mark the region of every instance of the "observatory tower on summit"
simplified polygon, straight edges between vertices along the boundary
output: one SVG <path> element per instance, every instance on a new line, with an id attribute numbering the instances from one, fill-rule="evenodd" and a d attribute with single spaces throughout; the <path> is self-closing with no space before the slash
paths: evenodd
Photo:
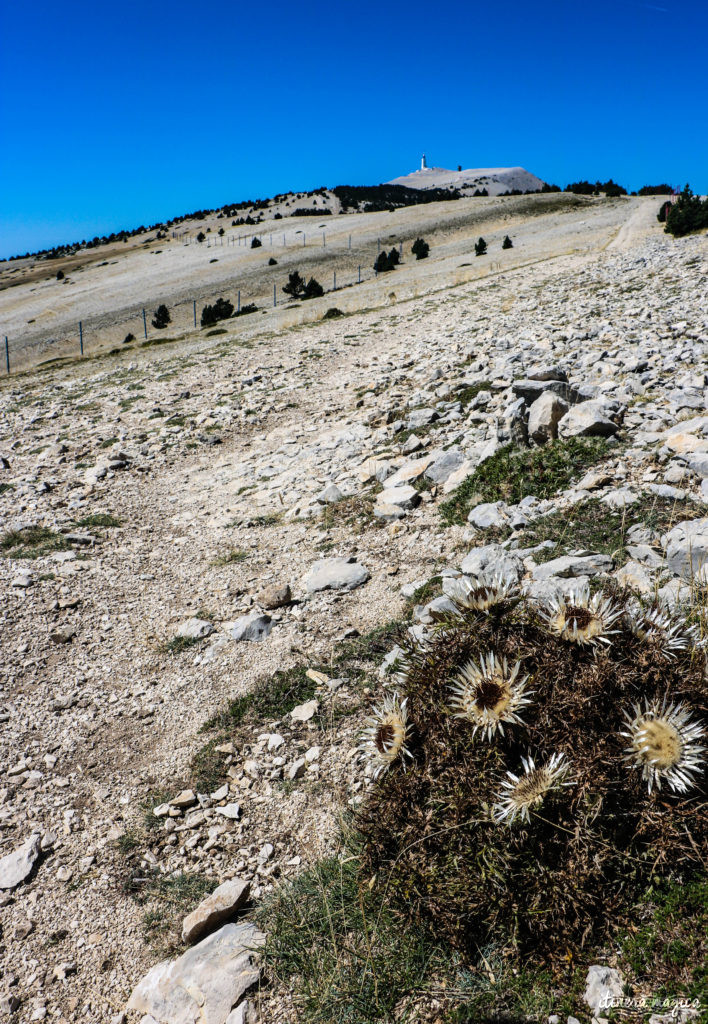
<path id="1" fill-rule="evenodd" d="M 421 162 L 421 166 L 420 169 L 423 170 L 427 169 L 427 164 L 426 157 L 425 153 L 423 153 Z"/>

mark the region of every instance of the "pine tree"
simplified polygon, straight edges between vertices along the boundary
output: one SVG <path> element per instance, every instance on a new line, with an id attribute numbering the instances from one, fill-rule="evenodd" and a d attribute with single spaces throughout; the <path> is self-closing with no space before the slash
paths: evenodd
<path id="1" fill-rule="evenodd" d="M 502 249 L 509 249 L 513 247 L 512 241 L 508 235 L 504 239 L 502 245 Z"/>
<path id="2" fill-rule="evenodd" d="M 481 236 L 476 244 L 475 242 L 475 255 L 480 256 L 486 254 L 487 250 L 487 243 Z"/>
<path id="3" fill-rule="evenodd" d="M 389 254 L 384 251 L 381 251 L 378 256 L 374 264 L 374 270 L 377 274 L 390 271 L 392 268 L 390 261 Z"/>
<path id="4" fill-rule="evenodd" d="M 254 236 L 251 243 L 251 248 L 257 248 L 262 246 L 262 242 L 261 241 L 258 237 Z"/>
<path id="5" fill-rule="evenodd" d="M 153 318 L 151 322 L 153 327 L 157 329 L 164 329 L 171 321 L 171 316 L 165 304 L 160 304 L 154 314 Z"/>
<path id="6" fill-rule="evenodd" d="M 428 256 L 430 248 L 427 242 L 426 242 L 421 238 L 417 238 L 412 247 L 412 252 L 418 260 L 426 258 Z"/>
<path id="7" fill-rule="evenodd" d="M 297 270 L 295 270 L 289 274 L 289 279 L 287 284 L 283 288 L 283 292 L 295 299 L 301 298 L 306 286 L 304 281 Z"/>

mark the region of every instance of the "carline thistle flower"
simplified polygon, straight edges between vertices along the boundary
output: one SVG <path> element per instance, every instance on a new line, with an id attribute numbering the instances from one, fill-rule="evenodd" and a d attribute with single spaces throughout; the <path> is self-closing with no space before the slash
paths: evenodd
<path id="1" fill-rule="evenodd" d="M 642 769 L 642 778 L 647 782 L 649 794 L 655 788 L 660 791 L 664 782 L 673 792 L 684 793 L 697 784 L 696 776 L 703 770 L 706 760 L 705 756 L 706 748 L 697 742 L 707 732 L 699 722 L 691 720 L 689 710 L 685 704 L 669 704 L 666 697 L 662 702 L 645 700 L 644 710 L 636 703 L 631 713 L 625 712 L 628 729 L 619 734 L 631 740 L 625 752 L 625 762 Z"/>
<path id="2" fill-rule="evenodd" d="M 410 729 L 407 713 L 407 698 L 401 701 L 397 692 L 386 696 L 381 704 L 373 709 L 372 714 L 368 719 L 363 733 L 364 739 L 359 749 L 373 758 L 376 763 L 373 775 L 376 778 L 391 767 L 399 759 L 405 771 L 405 760 L 413 758 L 406 745 Z"/>
<path id="3" fill-rule="evenodd" d="M 590 596 L 589 587 L 585 585 L 574 590 L 569 595 L 555 595 L 540 612 L 546 628 L 552 634 L 569 642 L 584 645 L 590 645 L 600 642 L 608 644 L 612 642 L 607 638 L 615 631 L 611 628 L 622 613 L 622 609 L 600 593 Z"/>
<path id="4" fill-rule="evenodd" d="M 648 609 L 641 608 L 627 612 L 627 622 L 632 633 L 645 643 L 651 646 L 655 652 L 667 659 L 674 659 L 678 653 L 696 644 L 698 637 L 698 631 L 695 626 L 689 626 L 660 603 Z"/>
<path id="5" fill-rule="evenodd" d="M 510 669 L 506 657 L 498 657 L 493 651 L 481 655 L 479 664 L 470 661 L 461 668 L 456 677 L 456 685 L 451 687 L 450 707 L 455 717 L 467 720 L 474 725 L 473 735 L 480 731 L 485 739 L 491 740 L 497 731 L 504 735 L 504 724 L 523 724 L 518 712 L 530 703 L 531 691 L 526 691 L 527 676 L 519 679 L 520 661 Z"/>
<path id="6" fill-rule="evenodd" d="M 476 579 L 462 576 L 445 582 L 442 590 L 450 600 L 461 609 L 487 613 L 493 608 L 507 602 L 515 602 L 520 599 L 521 594 L 517 578 L 512 574 L 498 573 L 490 577 L 480 577 Z"/>
<path id="7" fill-rule="evenodd" d="M 534 760 L 531 756 L 521 758 L 524 771 L 520 776 L 508 771 L 502 782 L 493 811 L 496 822 L 507 822 L 510 826 L 518 816 L 523 821 L 529 822 L 532 811 L 541 805 L 548 795 L 574 783 L 574 779 L 570 777 L 570 765 L 563 753 L 554 753 L 544 766 L 536 767 Z"/>

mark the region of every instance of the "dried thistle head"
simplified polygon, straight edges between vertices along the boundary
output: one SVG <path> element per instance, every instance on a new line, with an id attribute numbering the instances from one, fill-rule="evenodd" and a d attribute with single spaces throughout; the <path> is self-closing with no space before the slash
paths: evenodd
<path id="1" fill-rule="evenodd" d="M 533 810 L 542 804 L 549 794 L 575 782 L 570 776 L 570 766 L 563 753 L 554 753 L 544 766 L 536 767 L 532 756 L 521 757 L 524 773 L 519 776 L 509 771 L 501 784 L 494 810 L 495 821 L 511 824 L 517 817 L 528 822 Z"/>
<path id="2" fill-rule="evenodd" d="M 695 626 L 689 626 L 682 617 L 661 604 L 656 604 L 647 609 L 639 608 L 628 611 L 626 617 L 630 631 L 644 643 L 650 646 L 655 653 L 666 659 L 674 659 L 677 654 L 694 646 L 698 640 L 698 631 Z"/>
<path id="3" fill-rule="evenodd" d="M 635 703 L 632 713 L 624 713 L 628 728 L 620 734 L 630 739 L 630 745 L 626 748 L 625 760 L 631 765 L 642 769 L 642 778 L 647 782 L 649 794 L 655 788 L 660 791 L 664 782 L 673 792 L 684 793 L 696 785 L 696 776 L 704 769 L 706 748 L 697 742 L 705 733 L 705 728 L 699 723 L 691 719 L 688 707 L 684 704 L 668 704 L 666 697 L 662 702 L 645 700 L 644 709 Z"/>
<path id="4" fill-rule="evenodd" d="M 591 596 L 587 585 L 577 588 L 567 595 L 555 595 L 540 611 L 541 618 L 548 632 L 566 641 L 582 645 L 592 645 L 599 642 L 610 644 L 609 636 L 616 631 L 611 628 L 622 614 L 622 609 L 598 592 Z"/>
<path id="5" fill-rule="evenodd" d="M 406 745 L 410 727 L 408 722 L 407 699 L 401 700 L 396 692 L 385 696 L 381 704 L 374 708 L 363 732 L 364 739 L 359 749 L 374 759 L 376 766 L 373 773 L 375 778 L 390 768 L 396 761 L 400 761 L 404 769 L 406 760 L 412 757 Z"/>
<path id="6" fill-rule="evenodd" d="M 485 739 L 491 740 L 497 732 L 504 734 L 504 724 L 523 724 L 518 712 L 530 702 L 530 692 L 526 691 L 527 676 L 519 679 L 521 662 L 517 662 L 510 670 L 506 657 L 499 657 L 492 651 L 481 655 L 479 663 L 471 661 L 464 665 L 458 672 L 455 685 L 451 687 L 450 709 L 456 717 L 473 723 L 475 735 L 479 730 Z"/>
<path id="7" fill-rule="evenodd" d="M 444 593 L 460 609 L 485 613 L 504 604 L 517 602 L 522 595 L 515 575 L 508 573 L 498 573 L 492 576 L 473 579 L 464 576 L 444 582 Z"/>

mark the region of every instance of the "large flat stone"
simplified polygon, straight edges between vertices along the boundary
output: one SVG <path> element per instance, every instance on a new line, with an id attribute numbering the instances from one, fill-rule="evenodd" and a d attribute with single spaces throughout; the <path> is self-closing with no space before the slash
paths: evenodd
<path id="1" fill-rule="evenodd" d="M 537 566 L 533 571 L 533 579 L 538 580 L 544 580 L 554 577 L 566 578 L 570 577 L 591 576 L 611 570 L 613 566 L 613 560 L 608 556 L 600 553 L 583 556 L 562 556 Z"/>
<path id="2" fill-rule="evenodd" d="M 668 567 L 674 574 L 688 579 L 697 574 L 708 561 L 708 517 L 679 522 L 667 535 L 666 552 L 666 559 Z"/>
<path id="3" fill-rule="evenodd" d="M 239 879 L 232 879 L 221 884 L 207 897 L 184 919 L 182 929 L 182 938 L 185 943 L 192 943 L 197 941 L 233 916 L 248 900 L 250 892 L 250 882 Z"/>
<path id="4" fill-rule="evenodd" d="M 590 400 L 574 406 L 561 419 L 558 424 L 558 433 L 560 437 L 565 438 L 584 436 L 597 436 L 608 437 L 615 434 L 619 428 L 618 424 L 609 416 L 610 410 L 606 404 L 600 401 Z"/>
<path id="5" fill-rule="evenodd" d="M 558 395 L 550 391 L 544 391 L 532 404 L 529 410 L 528 427 L 528 434 L 531 440 L 540 445 L 558 437 L 558 423 L 569 410 L 568 404 Z"/>
<path id="6" fill-rule="evenodd" d="M 40 854 L 40 842 L 41 838 L 38 833 L 34 833 L 20 846 L 0 859 L 0 889 L 5 890 L 14 889 L 29 877 Z"/>
<path id="7" fill-rule="evenodd" d="M 252 952 L 264 944 L 265 937 L 250 921 L 237 924 L 227 924 L 194 946 L 177 959 L 164 961 L 152 968 L 135 987 L 127 1004 L 127 1010 L 135 1010 L 151 1016 L 160 1024 L 224 1024 L 232 1010 L 249 988 L 258 982 L 260 972 L 254 965 Z"/>
<path id="8" fill-rule="evenodd" d="M 508 574 L 519 581 L 524 573 L 523 561 L 513 552 L 507 550 L 498 544 L 489 544 L 472 549 L 462 561 L 460 567 L 463 572 L 473 577 L 490 576 L 499 573 Z"/>
<path id="9" fill-rule="evenodd" d="M 310 594 L 326 590 L 345 590 L 350 591 L 367 582 L 369 578 L 369 572 L 352 558 L 330 558 L 317 561 L 310 570 L 305 581 L 306 589 Z"/>
<path id="10" fill-rule="evenodd" d="M 239 617 L 233 624 L 230 631 L 232 639 L 239 641 L 244 641 L 259 642 L 268 636 L 272 629 L 272 620 L 270 616 L 255 612 Z"/>

